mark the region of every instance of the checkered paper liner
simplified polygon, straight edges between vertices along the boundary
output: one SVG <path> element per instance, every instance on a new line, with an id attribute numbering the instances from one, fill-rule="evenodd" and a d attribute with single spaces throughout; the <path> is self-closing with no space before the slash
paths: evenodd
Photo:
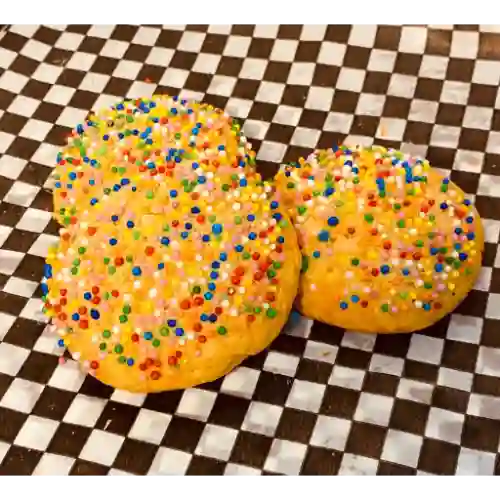
<path id="1" fill-rule="evenodd" d="M 7 26 L 0 37 L 0 475 L 60 474 L 289 474 L 500 474 L 500 175 L 500 28 L 495 26 Z M 483 268 L 474 290 L 454 314 L 427 330 L 413 335 L 369 336 L 337 329 L 293 315 L 284 331 L 268 350 L 244 362 L 242 366 L 221 380 L 192 389 L 145 396 L 116 391 L 81 373 L 73 361 L 59 365 L 55 338 L 41 313 L 40 279 L 46 250 L 56 239 L 58 227 L 50 218 L 51 196 L 45 184 L 70 127 L 85 119 L 89 110 L 115 103 L 123 97 L 149 96 L 155 91 L 202 99 L 224 109 L 244 123 L 244 131 L 258 152 L 260 170 L 270 177 L 281 161 L 292 161 L 316 147 L 328 147 L 340 141 L 391 146 L 426 157 L 473 197 L 485 223 L 486 245 Z"/>

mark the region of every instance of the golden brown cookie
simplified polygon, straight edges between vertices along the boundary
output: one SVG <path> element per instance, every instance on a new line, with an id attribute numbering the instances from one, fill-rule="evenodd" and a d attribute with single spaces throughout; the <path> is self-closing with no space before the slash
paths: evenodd
<path id="1" fill-rule="evenodd" d="M 287 209 L 298 234 L 303 260 L 298 307 L 306 316 L 350 330 L 374 333 L 397 333 L 410 332 L 428 327 L 452 311 L 466 296 L 473 286 L 480 270 L 484 245 L 482 225 L 478 214 L 461 189 L 433 169 L 426 160 L 411 157 L 398 151 L 375 147 L 365 149 L 342 146 L 334 149 L 317 151 L 295 164 L 282 166 L 275 179 L 280 199 Z"/>
<path id="2" fill-rule="evenodd" d="M 123 187 L 146 173 L 153 177 L 169 171 L 178 177 L 184 174 L 183 166 L 191 170 L 195 168 L 196 162 L 205 162 L 205 171 L 216 171 L 219 165 L 238 166 L 253 169 L 255 155 L 241 132 L 238 124 L 224 112 L 207 104 L 194 102 L 159 94 L 149 99 L 126 100 L 92 115 L 73 130 L 66 145 L 58 155 L 57 164 L 52 175 L 54 194 L 54 216 L 62 225 L 68 225 L 75 216 L 97 204 Z"/>
<path id="3" fill-rule="evenodd" d="M 278 335 L 289 314 L 298 286 L 300 255 L 294 231 L 286 216 L 270 198 L 270 189 L 261 183 L 258 175 L 247 179 L 240 174 L 239 181 L 247 180 L 247 184 L 227 194 L 216 181 L 210 189 L 204 184 L 187 193 L 175 177 L 166 179 L 151 191 L 135 190 L 128 186 L 107 201 L 104 212 L 94 210 L 70 229 L 62 229 L 59 247 L 51 252 L 47 261 L 45 287 L 46 311 L 52 316 L 66 347 L 97 378 L 113 387 L 136 392 L 152 392 L 189 387 L 218 378 L 228 372 L 246 357 L 262 350 Z"/>

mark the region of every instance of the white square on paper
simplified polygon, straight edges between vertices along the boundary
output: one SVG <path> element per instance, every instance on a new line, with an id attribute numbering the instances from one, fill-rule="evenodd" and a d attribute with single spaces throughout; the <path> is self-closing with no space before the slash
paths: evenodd
<path id="1" fill-rule="evenodd" d="M 392 429 L 389 429 L 385 439 L 383 450 L 381 458 L 384 460 L 409 467 L 417 467 L 423 441 L 423 437 Z"/>
<path id="2" fill-rule="evenodd" d="M 293 384 L 286 403 L 286 406 L 297 409 L 316 413 L 319 411 L 323 398 L 326 387 L 322 384 L 315 383 L 296 379 Z"/>
<path id="3" fill-rule="evenodd" d="M 431 337 L 417 333 L 412 335 L 408 352 L 407 357 L 409 359 L 421 362 L 435 364 L 439 364 L 441 360 L 444 345 L 444 341 L 441 339 Z"/>
<path id="4" fill-rule="evenodd" d="M 80 394 L 77 394 L 67 411 L 63 419 L 64 422 L 79 425 L 86 427 L 93 427 L 100 416 L 106 404 L 105 400 Z"/>
<path id="5" fill-rule="evenodd" d="M 129 437 L 137 440 L 159 445 L 162 440 L 168 426 L 172 418 L 171 415 L 149 410 L 143 408 L 140 411 L 129 433 Z"/>
<path id="6" fill-rule="evenodd" d="M 345 90 L 353 92 L 360 92 L 362 90 L 366 72 L 364 70 L 346 67 L 341 67 L 336 86 L 337 89 Z"/>
<path id="7" fill-rule="evenodd" d="M 264 370 L 273 373 L 279 374 L 290 377 L 294 377 L 299 363 L 299 357 L 274 351 L 270 351 L 267 355 L 266 360 L 264 364 Z"/>
<path id="8" fill-rule="evenodd" d="M 277 427 L 283 411 L 283 408 L 278 406 L 260 402 L 252 401 L 250 405 L 242 425 L 242 430 L 270 436 L 274 436 Z"/>
<path id="9" fill-rule="evenodd" d="M 307 446 L 299 443 L 277 439 L 275 439 L 272 445 L 265 463 L 264 468 L 269 471 L 275 472 L 287 475 L 298 475 L 307 451 Z"/>
<path id="10" fill-rule="evenodd" d="M 188 467 L 192 457 L 192 455 L 185 452 L 164 447 L 160 447 L 154 459 L 150 469 L 147 475 L 184 475 Z"/>
<path id="11" fill-rule="evenodd" d="M 461 414 L 433 407 L 430 410 L 427 422 L 425 436 L 451 443 L 460 444 L 465 416 Z"/>
<path id="12" fill-rule="evenodd" d="M 311 437 L 310 444 L 314 446 L 322 447 L 342 451 L 344 450 L 352 425 L 351 421 L 339 418 L 319 415 L 317 419 L 313 433 Z"/>
<path id="13" fill-rule="evenodd" d="M 104 431 L 96 429 L 94 429 L 90 435 L 80 454 L 80 458 L 88 461 L 93 462 L 107 466 L 111 466 L 115 460 L 125 439 L 124 437 Z"/>
<path id="14" fill-rule="evenodd" d="M 361 393 L 356 410 L 353 418 L 358 421 L 374 424 L 382 426 L 387 426 L 389 422 L 394 402 L 393 398 L 386 396 L 368 393 Z"/>
<path id="15" fill-rule="evenodd" d="M 6 408 L 25 413 L 30 413 L 35 405 L 44 387 L 43 385 L 23 379 L 16 378 L 12 382 L 8 389 L 0 401 L 0 406 Z"/>
<path id="16" fill-rule="evenodd" d="M 223 380 L 221 388 L 221 392 L 247 398 L 251 398 L 253 394 L 259 378 L 260 372 L 254 369 L 240 366 L 228 374 Z"/>
<path id="17" fill-rule="evenodd" d="M 40 417 L 34 415 L 30 415 L 19 432 L 14 442 L 15 445 L 37 450 L 41 451 L 45 451 L 53 437 L 60 422 Z"/>
<path id="18" fill-rule="evenodd" d="M 10 189 L 5 196 L 4 199 L 5 202 L 26 207 L 30 206 L 36 196 L 40 190 L 40 187 L 33 185 L 21 181 L 17 181 L 13 183 Z"/>
<path id="19" fill-rule="evenodd" d="M 211 424 L 207 424 L 204 429 L 197 447 L 195 451 L 196 454 L 214 458 L 220 460 L 227 461 L 231 454 L 238 432 L 238 430 Z"/>
<path id="20" fill-rule="evenodd" d="M 298 44 L 298 40 L 289 40 L 277 39 L 274 43 L 269 59 L 273 61 L 289 62 L 293 62 L 294 60 Z"/>
<path id="21" fill-rule="evenodd" d="M 216 397 L 216 393 L 213 392 L 195 388 L 191 388 L 184 391 L 180 402 L 176 411 L 177 414 L 189 417 L 197 420 L 206 421 L 208 418 L 215 402 Z"/>

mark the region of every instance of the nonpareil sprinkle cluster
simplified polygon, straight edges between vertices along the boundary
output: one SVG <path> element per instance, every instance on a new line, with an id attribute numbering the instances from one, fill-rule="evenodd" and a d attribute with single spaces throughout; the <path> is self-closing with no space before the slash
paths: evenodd
<path id="1" fill-rule="evenodd" d="M 89 372 L 98 372 L 104 360 L 112 359 L 123 366 L 138 370 L 143 379 L 157 380 L 188 363 L 192 357 L 203 356 L 204 350 L 214 340 L 239 334 L 254 323 L 276 318 L 281 271 L 286 264 L 284 256 L 285 241 L 283 230 L 286 225 L 279 203 L 273 199 L 273 191 L 252 168 L 254 154 L 229 118 L 211 107 L 165 97 L 157 97 L 150 100 L 125 102 L 95 116 L 85 124 L 76 128 L 67 151 L 60 155 L 54 197 L 59 200 L 63 226 L 58 247 L 51 250 L 47 260 L 43 288 L 46 312 L 52 317 L 61 337 L 60 346 L 69 348 L 76 360 L 81 357 Z M 82 337 L 89 348 L 82 354 L 73 345 L 82 345 Z"/>
<path id="2" fill-rule="evenodd" d="M 238 124 L 222 111 L 208 105 L 165 96 L 157 96 L 147 100 L 128 100 L 90 116 L 85 123 L 77 126 L 69 137 L 67 146 L 59 153 L 53 175 L 55 216 L 64 225 L 69 224 L 77 212 L 82 211 L 99 203 L 122 188 L 145 176 L 154 177 L 158 175 L 182 177 L 191 189 L 203 172 L 222 170 L 225 175 L 230 168 L 253 166 L 255 155 L 242 135 Z M 208 162 L 203 171 L 198 169 L 201 162 Z"/>
<path id="3" fill-rule="evenodd" d="M 331 263 L 332 271 L 343 269 L 336 298 L 340 310 L 373 308 L 390 314 L 417 308 L 426 311 L 441 309 L 444 294 L 453 294 L 459 280 L 473 272 L 473 262 L 480 250 L 476 244 L 476 228 L 478 223 L 470 201 L 445 177 L 441 177 L 432 169 L 427 161 L 380 147 L 364 148 L 351 148 L 343 146 L 316 152 L 296 163 L 283 166 L 277 178 L 290 214 L 297 229 L 304 256 L 303 272 L 324 256 Z"/>

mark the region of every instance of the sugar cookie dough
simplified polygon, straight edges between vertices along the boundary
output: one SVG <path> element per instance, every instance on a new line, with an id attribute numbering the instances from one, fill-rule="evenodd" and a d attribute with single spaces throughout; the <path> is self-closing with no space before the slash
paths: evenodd
<path id="1" fill-rule="evenodd" d="M 182 128 L 179 136 L 173 138 L 161 128 L 147 133 L 147 120 L 141 117 L 140 141 L 133 144 L 149 156 L 140 163 L 146 167 L 130 174 L 129 163 L 135 163 L 121 148 L 118 140 L 100 160 L 110 173 L 110 166 L 119 165 L 110 175 L 117 188 L 101 196 L 97 202 L 88 204 L 90 193 L 77 197 L 80 204 L 61 230 L 59 246 L 50 251 L 45 268 L 43 289 L 46 313 L 51 317 L 61 338 L 60 342 L 87 371 L 103 382 L 116 388 L 143 393 L 185 388 L 213 380 L 227 373 L 245 358 L 262 350 L 276 337 L 285 323 L 297 292 L 301 257 L 295 232 L 272 191 L 242 157 L 236 162 L 221 142 L 217 154 L 207 155 L 206 148 L 195 140 L 186 143 L 186 135 L 197 136 L 196 125 Z M 164 125 L 178 122 L 175 112 Z M 158 108 L 146 103 L 155 117 Z M 154 140 L 147 144 L 149 134 Z M 106 129 L 106 134 L 116 134 Z"/>
<path id="2" fill-rule="evenodd" d="M 341 147 L 318 151 L 294 164 L 282 166 L 276 177 L 278 193 L 296 228 L 303 255 L 301 282 L 297 306 L 306 316 L 350 330 L 375 333 L 399 333 L 416 331 L 431 325 L 452 311 L 466 296 L 473 286 L 480 270 L 484 244 L 482 225 L 478 214 L 461 189 L 433 169 L 426 160 L 411 157 L 398 151 L 375 147 L 369 149 Z"/>
<path id="3" fill-rule="evenodd" d="M 66 225 L 80 212 L 100 202 L 102 198 L 120 189 L 123 185 L 146 173 L 153 175 L 166 173 L 178 176 L 183 176 L 185 166 L 189 169 L 196 169 L 196 162 L 210 162 L 216 168 L 220 164 L 243 167 L 253 169 L 255 155 L 236 122 L 224 112 L 209 105 L 161 95 L 148 99 L 125 100 L 110 108 L 101 110 L 73 130 L 67 144 L 58 155 L 52 178 L 54 194 L 54 216 L 61 224 Z M 169 144 L 168 151 L 157 145 Z"/>

